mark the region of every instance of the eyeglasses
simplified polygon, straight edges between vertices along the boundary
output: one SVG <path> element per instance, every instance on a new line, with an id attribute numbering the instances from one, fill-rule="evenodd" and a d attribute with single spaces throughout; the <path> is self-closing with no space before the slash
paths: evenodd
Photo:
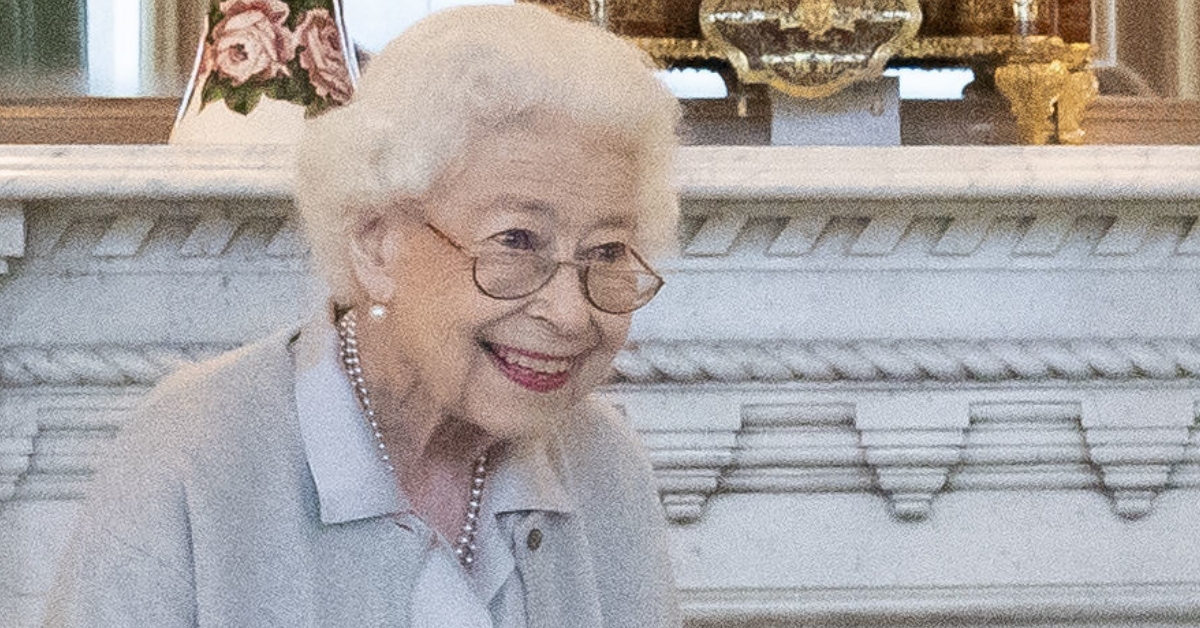
<path id="1" fill-rule="evenodd" d="M 585 296 L 594 307 L 606 313 L 621 314 L 632 312 L 649 302 L 665 283 L 634 250 L 629 248 L 617 260 L 580 262 L 558 261 L 536 253 L 520 250 L 474 254 L 430 223 L 424 224 L 437 235 L 473 261 L 473 281 L 483 294 L 499 300 L 514 300 L 533 294 L 548 284 L 561 266 L 566 265 L 576 269 Z"/>

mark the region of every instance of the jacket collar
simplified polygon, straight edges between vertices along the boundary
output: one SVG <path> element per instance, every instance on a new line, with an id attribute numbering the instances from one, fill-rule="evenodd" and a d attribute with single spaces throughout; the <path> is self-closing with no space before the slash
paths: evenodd
<path id="1" fill-rule="evenodd" d="M 362 414 L 350 383 L 340 364 L 337 332 L 326 316 L 318 316 L 302 327 L 289 343 L 295 371 L 295 404 L 307 461 L 316 487 L 322 523 L 332 524 L 411 511 L 411 504 L 379 459 L 374 436 Z M 507 445 L 496 460 L 484 495 L 483 514 L 497 515 L 517 511 L 549 511 L 567 513 L 575 508 L 563 484 L 563 475 L 555 462 L 553 439 L 547 438 L 533 442 Z"/>

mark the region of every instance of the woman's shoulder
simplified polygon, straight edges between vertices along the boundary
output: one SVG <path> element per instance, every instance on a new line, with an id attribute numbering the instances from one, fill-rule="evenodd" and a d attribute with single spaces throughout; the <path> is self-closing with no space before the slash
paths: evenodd
<path id="1" fill-rule="evenodd" d="M 649 491 L 653 493 L 654 482 L 652 469 L 647 450 L 628 418 L 607 400 L 594 396 L 579 405 L 566 423 L 561 440 L 564 462 L 570 469 L 570 475 L 577 491 L 610 493 L 617 496 L 631 487 L 639 487 L 634 493 Z"/>
<path id="2" fill-rule="evenodd" d="M 592 455 L 605 459 L 615 455 L 622 457 L 646 458 L 646 451 L 637 433 L 624 413 L 609 401 L 594 395 L 586 399 L 575 408 L 573 414 L 565 424 L 564 441 L 571 454 L 582 455 L 587 459 Z"/>
<path id="3" fill-rule="evenodd" d="M 162 378 L 151 390 L 144 400 L 144 404 L 153 404 L 166 402 L 177 404 L 181 402 L 208 403 L 234 400 L 239 392 L 250 392 L 255 385 L 266 385 L 283 375 L 290 375 L 287 349 L 288 342 L 296 333 L 295 329 L 289 328 L 210 358 L 183 366 Z"/>
<path id="4" fill-rule="evenodd" d="M 596 397 L 580 408 L 570 425 L 564 449 L 565 462 L 572 471 L 570 482 L 580 517 L 596 569 L 595 575 L 606 617 L 615 625 L 679 626 L 678 608 L 667 550 L 666 521 L 657 490 L 658 485 L 646 449 L 628 418 L 611 404 Z"/>
<path id="5" fill-rule="evenodd" d="M 288 329 L 203 361 L 187 365 L 166 376 L 148 392 L 122 427 L 123 439 L 129 447 L 141 450 L 150 449 L 157 452 L 198 452 L 207 446 L 233 440 L 254 440 L 254 433 L 263 431 L 263 421 L 270 417 L 276 418 L 291 407 L 293 372 L 287 344 L 295 334 L 295 329 Z"/>

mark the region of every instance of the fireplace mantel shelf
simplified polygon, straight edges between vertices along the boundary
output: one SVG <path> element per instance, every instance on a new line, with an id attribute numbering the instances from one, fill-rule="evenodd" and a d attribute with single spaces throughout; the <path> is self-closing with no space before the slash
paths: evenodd
<path id="1" fill-rule="evenodd" d="M 736 200 L 833 199 L 995 199 L 1016 197 L 1098 199 L 1200 199 L 1200 147 L 1136 146 L 1098 146 L 1092 147 L 906 147 L 899 148 L 843 147 L 690 147 L 682 149 L 677 171 L 683 198 Z M 291 148 L 268 146 L 13 146 L 0 146 L 0 200 L 51 198 L 266 198 L 287 196 L 291 191 Z"/>

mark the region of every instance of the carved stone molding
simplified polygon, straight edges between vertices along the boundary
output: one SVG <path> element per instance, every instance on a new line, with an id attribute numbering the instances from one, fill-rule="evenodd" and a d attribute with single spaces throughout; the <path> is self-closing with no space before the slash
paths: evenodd
<path id="1" fill-rule="evenodd" d="M 618 383 L 651 385 L 712 382 L 731 383 L 761 382 L 766 383 L 804 382 L 820 384 L 882 382 L 913 385 L 922 382 L 996 382 L 1194 381 L 1200 377 L 1200 339 L 1162 338 L 1158 339 L 996 340 L 989 341 L 931 340 L 824 342 L 782 341 L 641 341 L 629 345 L 618 355 L 614 365 Z M 228 344 L 204 347 L 107 345 L 103 346 L 0 346 L 0 385 L 17 386 L 51 383 L 90 385 L 150 383 L 169 369 L 202 356 L 212 355 Z"/>
<path id="2" fill-rule="evenodd" d="M 893 515 L 902 520 L 921 520 L 929 516 L 934 496 L 945 488 L 951 471 L 960 464 L 967 420 L 966 403 L 959 397 L 943 395 L 903 395 L 875 401 L 859 403 L 856 412 L 856 423 L 867 462 L 876 477 L 876 487 L 887 496 Z"/>
<path id="3" fill-rule="evenodd" d="M 643 341 L 627 347 L 614 362 L 619 381 L 637 384 L 779 382 L 885 382 L 903 385 L 920 382 L 983 382 L 1124 381 L 1144 379 L 1163 381 L 1200 379 L 1200 339 L 1162 339 L 997 340 L 985 341 L 948 340 L 858 341 L 845 342 L 761 341 Z"/>
<path id="4" fill-rule="evenodd" d="M 677 523 L 691 523 L 699 520 L 710 497 L 719 490 L 721 476 L 735 463 L 734 455 L 741 418 L 737 400 L 722 396 L 700 396 L 680 405 L 678 397 L 670 395 L 644 395 L 632 397 L 618 394 L 606 395 L 638 428 L 649 453 L 659 485 L 659 493 L 668 518 Z M 650 416 L 663 419 L 646 421 Z"/>
<path id="5" fill-rule="evenodd" d="M 964 628 L 991 624 L 1001 616 L 1013 625 L 1073 625 L 1103 627 L 1138 625 L 1190 625 L 1200 614 L 1200 586 L 1190 583 L 1147 583 L 1135 585 L 1103 584 L 1049 584 L 1042 586 L 951 586 L 852 588 L 805 588 L 683 589 L 680 600 L 690 628 L 750 628 L 764 626 L 790 626 L 831 625 L 851 627 L 900 627 L 918 625 L 935 625 L 950 628 Z"/>
<path id="6" fill-rule="evenodd" d="M 35 389 L 8 389 L 0 398 L 0 503 L 12 500 L 81 500 L 98 462 L 109 453 L 107 447 L 115 437 L 127 414 L 146 390 L 144 386 L 93 388 L 63 387 L 50 385 Z"/>
<path id="7" fill-rule="evenodd" d="M 300 272 L 307 251 L 298 234 L 296 221 L 289 216 L 290 207 L 286 202 L 258 203 L 242 212 L 213 210 L 203 204 L 139 200 L 123 202 L 62 203 L 52 212 L 41 212 L 30 217 L 27 257 L 28 272 L 33 274 L 76 273 L 125 273 L 149 270 L 159 273 L 205 273 L 227 268 L 249 267 L 259 272 Z"/>
<path id="8" fill-rule="evenodd" d="M 658 424 L 642 434 L 651 452 L 669 518 L 679 525 L 702 521 L 709 500 L 731 493 L 801 494 L 858 493 L 881 495 L 898 521 L 921 521 L 929 516 L 939 494 L 946 492 L 1089 491 L 1108 495 L 1116 514 L 1133 520 L 1151 513 L 1155 497 L 1167 491 L 1200 487 L 1200 449 L 1196 416 L 1200 389 L 1165 391 L 1148 388 L 1100 389 L 1050 389 L 1037 393 L 980 389 L 911 391 L 890 388 L 846 393 L 736 387 L 690 408 L 673 408 L 676 393 L 616 386 L 607 393 L 620 402 L 636 425 Z"/>
<path id="9" fill-rule="evenodd" d="M 874 484 L 855 423 L 854 405 L 849 403 L 810 404 L 751 404 L 742 407 L 742 423 L 736 434 L 733 464 L 720 479 L 723 490 L 734 492 L 855 492 L 871 490 Z"/>
<path id="10" fill-rule="evenodd" d="M 1037 147 L 918 147 L 884 148 L 838 147 L 773 148 L 713 146 L 683 148 L 676 171 L 681 193 L 687 200 L 722 199 L 728 201 L 863 199 L 1027 199 L 1066 198 L 1096 200 L 1185 199 L 1200 197 L 1200 148 L 1187 146 L 1095 146 L 1066 150 Z M 111 198 L 208 199 L 286 198 L 292 189 L 290 169 L 294 156 L 275 147 L 87 146 L 5 146 L 0 174 L 0 199 L 47 198 Z"/>
<path id="11" fill-rule="evenodd" d="M 677 170 L 683 216 L 681 254 L 657 262 L 668 282 L 659 296 L 637 315 L 604 396 L 620 406 L 649 449 L 670 529 L 672 557 L 690 626 L 787 625 L 892 626 L 1154 626 L 1200 622 L 1197 548 L 1188 535 L 1200 503 L 1200 316 L 1194 306 L 1200 267 L 1200 147 L 1083 147 L 1077 148 L 684 148 Z M 291 199 L 290 155 L 265 147 L 79 147 L 0 147 L 0 260 L 9 262 L 0 286 L 0 625 L 33 628 L 54 575 L 54 562 L 93 470 L 113 449 L 112 440 L 145 390 L 173 368 L 250 341 L 308 316 L 310 289 Z"/>
<path id="12" fill-rule="evenodd" d="M 185 364 L 215 355 L 228 346 L 115 346 L 19 347 L 0 347 L 0 387 L 57 386 L 121 386 L 153 384 L 164 375 Z"/>
<path id="13" fill-rule="evenodd" d="M 287 150 L 276 146 L 200 147 L 174 146 L 3 146 L 4 170 L 0 172 L 0 198 L 113 199 L 144 198 L 166 199 L 227 198 L 285 198 L 291 191 L 290 168 L 292 157 Z"/>
<path id="14" fill-rule="evenodd" d="M 987 341 L 931 340 L 831 342 L 773 341 L 642 341 L 627 346 L 615 360 L 616 384 L 662 385 L 685 383 L 882 383 L 907 386 L 928 382 L 995 383 L 1001 382 L 1190 381 L 1200 380 L 1200 339 L 1097 339 L 1063 340 L 1048 339 L 1036 341 Z M 96 345 L 0 347 L 0 386 L 68 385 L 103 386 L 152 383 L 174 368 L 216 354 L 232 345 Z"/>
<path id="15" fill-rule="evenodd" d="M 1197 411 L 1197 421 L 1188 430 L 1188 442 L 1185 448 L 1182 462 L 1174 469 L 1169 479 L 1171 485 L 1183 488 L 1195 488 L 1200 487 L 1200 410 Z"/>
<path id="16" fill-rule="evenodd" d="M 1103 474 L 1104 487 L 1111 493 L 1116 511 L 1126 518 L 1138 518 L 1150 513 L 1155 496 L 1168 488 L 1171 474 L 1186 458 L 1186 451 L 1196 420 L 1196 394 L 1191 391 L 1159 391 L 1155 396 L 1110 394 L 1088 403 L 1083 416 L 1086 439 L 1091 459 Z"/>
<path id="17" fill-rule="evenodd" d="M 1084 199 L 1093 200 L 1184 199 L 1200 197 L 1200 148 L 1188 147 L 1181 150 L 1146 147 L 1095 146 L 1066 151 L 1034 147 L 1007 147 L 965 151 L 952 147 L 907 147 L 896 149 L 824 147 L 805 148 L 697 147 L 685 149 L 677 173 L 685 199 L 720 199 L 725 202 L 779 200 L 880 199 L 902 201 L 914 199 L 966 200 L 971 199 Z"/>
<path id="18" fill-rule="evenodd" d="M 970 406 L 970 425 L 964 437 L 963 463 L 951 477 L 951 487 L 962 490 L 1026 490 L 1099 489 L 1102 484 L 1097 469 L 1091 464 L 1084 431 L 1081 424 L 1081 407 L 1078 402 L 1051 402 L 1041 403 L 1017 403 L 991 402 L 975 403 Z"/>
<path id="19" fill-rule="evenodd" d="M 1127 204 L 1083 205 L 1071 212 L 1025 213 L 1006 205 L 938 203 L 935 208 L 902 212 L 872 202 L 771 204 L 769 210 L 754 204 L 725 206 L 711 214 L 704 203 L 685 206 L 683 256 L 666 264 L 673 271 L 750 268 L 824 268 L 835 262 L 853 268 L 992 268 L 1035 269 L 1060 268 L 1152 268 L 1166 264 L 1181 268 L 1200 268 L 1200 203 L 1174 202 L 1147 203 L 1138 211 L 1131 211 Z M 196 203 L 168 203 L 143 199 L 136 202 L 61 205 L 53 215 L 29 219 L 29 246 L 34 256 L 58 261 L 84 258 L 119 259 L 150 255 L 157 261 L 172 257 L 195 261 L 213 258 L 299 258 L 306 254 L 287 202 L 267 203 L 243 214 L 217 213 Z M 25 213 L 19 204 L 7 203 L 0 210 L 0 258 L 25 255 Z"/>
<path id="20" fill-rule="evenodd" d="M 697 430 L 688 432 L 647 430 L 640 434 L 649 451 L 658 484 L 659 495 L 668 519 L 679 524 L 699 522 L 709 498 L 718 490 L 723 470 L 734 463 L 734 448 L 731 442 L 732 434 Z"/>
<path id="21" fill-rule="evenodd" d="M 1197 390 L 1120 389 L 1097 392 L 1087 388 L 1063 389 L 1050 397 L 1061 401 L 986 401 L 996 395 L 984 387 L 955 390 L 919 389 L 920 377 L 892 368 L 893 378 L 865 378 L 861 367 L 827 367 L 828 372 L 858 372 L 860 380 L 890 384 L 873 395 L 832 393 L 843 401 L 766 403 L 753 400 L 763 395 L 796 396 L 785 381 L 773 379 L 780 389 L 735 389 L 710 401 L 694 400 L 686 410 L 672 409 L 672 389 L 614 384 L 609 391 L 643 429 L 643 437 L 651 451 L 667 515 L 678 524 L 700 521 L 709 498 L 722 492 L 781 493 L 876 492 L 886 497 L 895 517 L 917 521 L 928 516 L 936 495 L 944 490 L 1104 490 L 1122 517 L 1137 518 L 1150 513 L 1155 495 L 1174 487 L 1200 486 L 1200 457 L 1196 419 Z M 49 387 L 84 387 L 76 399 L 149 386 L 169 371 L 227 348 L 223 346 L 74 346 L 0 348 L 0 389 L 37 391 Z M 20 495 L 59 498 L 78 495 L 90 465 L 83 453 L 68 451 L 81 435 L 100 433 L 108 439 L 119 425 L 108 415 L 79 410 L 89 403 L 72 405 L 77 420 L 60 420 L 51 427 L 25 420 L 12 424 L 0 439 L 0 485 L 8 499 L 17 494 L 18 481 L 30 468 L 31 455 L 39 472 L 75 477 L 75 483 L 21 482 Z M 1106 370 L 1075 368 L 1076 378 L 1058 378 L 1061 384 L 1112 377 L 1130 383 L 1110 362 Z M 752 385 L 758 380 L 725 376 L 717 381 Z M 1055 368 L 1069 373 L 1061 357 Z M 631 394 L 642 401 L 620 402 Z M 1046 374 L 1046 366 L 1026 370 Z"/>
<path id="22" fill-rule="evenodd" d="M 1144 203 L 1133 210 L 1128 203 L 1068 202 L 1050 206 L 1019 206 L 997 203 L 938 203 L 923 207 L 914 205 L 900 210 L 884 203 L 817 200 L 801 205 L 749 203 L 708 208 L 703 204 L 688 207 L 683 226 L 682 258 L 671 263 L 673 269 L 742 268 L 824 268 L 834 263 L 855 268 L 995 268 L 1036 269 L 1059 268 L 1129 268 L 1152 267 L 1166 263 L 1190 268 L 1200 266 L 1200 203 L 1163 201 Z"/>

